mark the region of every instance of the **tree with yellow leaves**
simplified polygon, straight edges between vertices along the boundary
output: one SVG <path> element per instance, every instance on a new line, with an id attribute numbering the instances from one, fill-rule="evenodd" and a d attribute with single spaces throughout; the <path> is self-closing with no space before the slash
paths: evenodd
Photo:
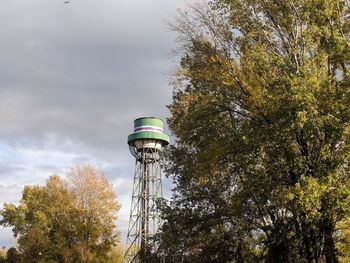
<path id="1" fill-rule="evenodd" d="M 13 204 L 4 204 L 4 208 L 1 212 L 2 217 L 1 224 L 12 228 L 14 234 L 18 239 L 18 250 L 22 262 L 58 262 L 105 263 L 112 262 L 115 257 L 115 251 L 119 236 L 115 226 L 115 222 L 120 205 L 117 200 L 111 184 L 101 171 L 92 166 L 76 167 L 72 169 L 65 180 L 57 176 L 53 176 L 48 179 L 45 186 L 25 186 L 22 198 L 17 206 Z"/>

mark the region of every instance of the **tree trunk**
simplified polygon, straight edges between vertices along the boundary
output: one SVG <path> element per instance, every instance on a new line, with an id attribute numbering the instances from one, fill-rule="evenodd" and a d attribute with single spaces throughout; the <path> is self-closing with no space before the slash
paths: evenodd
<path id="1" fill-rule="evenodd" d="M 327 220 L 324 226 L 324 250 L 323 252 L 325 257 L 326 263 L 339 263 L 338 256 L 337 258 L 337 253 L 334 242 L 333 237 L 334 228 L 332 222 L 331 224 L 331 220 Z"/>

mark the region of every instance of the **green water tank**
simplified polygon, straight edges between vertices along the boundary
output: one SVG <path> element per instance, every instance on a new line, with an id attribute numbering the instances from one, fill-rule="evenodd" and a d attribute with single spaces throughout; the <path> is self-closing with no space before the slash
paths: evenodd
<path id="1" fill-rule="evenodd" d="M 144 117 L 134 120 L 134 132 L 128 136 L 128 142 L 129 146 L 134 147 L 139 150 L 146 148 L 162 149 L 160 148 L 168 144 L 169 144 L 169 136 L 163 133 L 163 121 L 157 118 L 153 117 Z"/>

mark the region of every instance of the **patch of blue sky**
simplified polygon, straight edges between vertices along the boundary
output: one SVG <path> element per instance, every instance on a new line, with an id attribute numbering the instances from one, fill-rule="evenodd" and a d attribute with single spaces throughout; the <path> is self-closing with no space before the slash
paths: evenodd
<path id="1" fill-rule="evenodd" d="M 16 150 L 9 146 L 3 143 L 0 143 L 0 164 L 4 162 L 17 162 L 21 160 L 21 156 Z"/>

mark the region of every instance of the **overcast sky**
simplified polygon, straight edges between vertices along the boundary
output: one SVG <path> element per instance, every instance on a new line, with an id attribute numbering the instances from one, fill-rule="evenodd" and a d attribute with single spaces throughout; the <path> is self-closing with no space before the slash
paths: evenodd
<path id="1" fill-rule="evenodd" d="M 129 212 L 134 160 L 130 154 L 126 142 L 127 135 L 132 132 L 134 119 L 143 116 L 156 116 L 165 120 L 169 113 L 165 106 L 171 102 L 171 88 L 168 84 L 168 74 L 176 65 L 176 59 L 168 55 L 175 46 L 174 34 L 168 32 L 165 20 L 170 18 L 176 13 L 176 9 L 183 7 L 185 0 L 72 0 L 66 5 L 63 0 L 11 0 L 1 1 L 0 8 L 0 167 L 0 208 L 4 202 L 19 202 L 24 184 L 43 184 L 50 174 L 59 174 L 63 175 L 74 165 L 94 164 L 105 170 L 107 176 L 114 183 L 114 187 L 123 206 L 118 224 L 125 240 Z M 0 244 L 9 246 L 12 235 L 9 229 L 0 228 Z"/>

